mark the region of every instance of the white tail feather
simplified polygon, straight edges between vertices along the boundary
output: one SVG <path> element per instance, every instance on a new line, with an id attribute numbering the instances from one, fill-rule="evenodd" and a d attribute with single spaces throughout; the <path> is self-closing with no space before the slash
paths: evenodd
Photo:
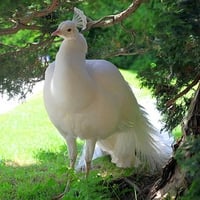
<path id="1" fill-rule="evenodd" d="M 125 168 L 130 167 L 136 167 L 142 162 L 147 161 L 147 163 L 150 167 L 150 169 L 161 168 L 162 166 L 167 160 L 170 156 L 171 152 L 170 147 L 163 139 L 162 135 L 150 124 L 145 115 L 147 115 L 141 107 L 141 114 L 137 122 L 132 122 L 125 124 L 126 128 L 123 127 L 123 131 L 111 136 L 104 140 L 99 141 L 98 144 L 102 149 L 110 154 L 112 158 L 112 162 L 116 164 L 119 167 Z"/>
<path id="2" fill-rule="evenodd" d="M 140 164 L 144 163 L 148 164 L 150 170 L 160 169 L 169 158 L 172 152 L 171 145 L 172 141 L 167 133 L 160 134 L 158 129 L 154 128 L 149 121 L 146 116 L 147 115 L 143 108 L 144 107 L 140 107 L 140 117 L 135 124 L 131 122 L 121 125 L 119 132 L 103 140 L 98 141 L 94 152 L 100 152 L 92 158 L 94 159 L 103 155 L 103 152 L 106 152 L 111 155 L 111 161 L 119 167 L 126 168 L 132 167 L 136 167 L 140 166 Z M 84 154 L 83 154 L 78 164 L 79 168 L 84 165 Z"/>

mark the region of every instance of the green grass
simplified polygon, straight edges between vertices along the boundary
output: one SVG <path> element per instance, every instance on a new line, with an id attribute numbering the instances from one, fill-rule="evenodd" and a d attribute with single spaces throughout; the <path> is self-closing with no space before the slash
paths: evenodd
<path id="1" fill-rule="evenodd" d="M 110 191 L 106 185 L 106 181 L 115 178 L 129 175 L 132 173 L 132 169 L 125 170 L 115 167 L 115 165 L 110 162 L 109 157 L 100 158 L 94 161 L 94 170 L 92 170 L 88 179 L 86 180 L 83 173 L 75 173 L 68 168 L 69 161 L 68 160 L 67 148 L 63 139 L 54 127 L 49 120 L 44 107 L 42 98 L 42 94 L 38 94 L 26 102 L 18 106 L 14 109 L 6 114 L 0 115 L 0 200 L 46 200 L 50 199 L 63 191 L 68 178 L 72 179 L 71 186 L 71 190 L 64 199 L 70 200 L 71 199 L 96 199 L 109 199 Z M 134 73 L 122 70 L 122 72 L 128 82 L 138 88 L 139 88 L 139 83 Z M 141 98 L 149 94 L 147 90 L 141 90 L 139 89 L 137 93 Z M 78 139 L 78 148 L 80 153 L 83 142 Z"/>
<path id="2" fill-rule="evenodd" d="M 45 111 L 42 101 L 42 94 L 36 96 L 27 102 L 20 105 L 10 112 L 5 114 L 1 115 L 0 120 L 0 133 L 1 137 L 0 144 L 0 152 L 5 152 L 0 155 L 1 159 L 13 160 L 15 162 L 20 165 L 35 163 L 35 156 L 36 152 L 44 150 L 49 151 L 58 152 L 60 146 L 64 145 L 64 142 L 59 135 L 56 130 L 50 122 Z"/>

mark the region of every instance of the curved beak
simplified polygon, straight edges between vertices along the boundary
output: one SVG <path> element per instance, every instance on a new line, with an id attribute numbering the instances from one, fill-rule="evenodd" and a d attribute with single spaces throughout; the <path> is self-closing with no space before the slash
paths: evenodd
<path id="1" fill-rule="evenodd" d="M 51 36 L 56 36 L 60 35 L 60 30 L 58 29 L 52 33 Z"/>

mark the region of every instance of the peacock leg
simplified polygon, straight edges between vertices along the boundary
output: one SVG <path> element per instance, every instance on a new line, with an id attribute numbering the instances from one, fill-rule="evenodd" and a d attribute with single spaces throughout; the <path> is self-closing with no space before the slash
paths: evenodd
<path id="1" fill-rule="evenodd" d="M 91 161 L 93 156 L 96 143 L 96 140 L 92 139 L 87 139 L 89 140 L 86 140 L 85 157 L 85 162 L 86 166 L 85 171 L 86 178 L 88 177 L 91 167 Z"/>
<path id="2" fill-rule="evenodd" d="M 74 169 L 75 163 L 76 163 L 77 153 L 76 139 L 75 137 L 67 136 L 66 139 L 68 148 L 68 152 L 70 160 L 70 168 Z"/>
<path id="3" fill-rule="evenodd" d="M 68 150 L 70 161 L 70 168 L 74 169 L 75 164 L 77 156 L 77 152 L 76 139 L 75 137 L 67 136 L 66 139 L 67 144 L 68 148 Z M 63 192 L 60 194 L 54 197 L 53 200 L 58 200 L 62 199 L 65 195 L 70 189 L 70 184 L 71 182 L 70 177 L 67 181 L 64 192 Z"/>

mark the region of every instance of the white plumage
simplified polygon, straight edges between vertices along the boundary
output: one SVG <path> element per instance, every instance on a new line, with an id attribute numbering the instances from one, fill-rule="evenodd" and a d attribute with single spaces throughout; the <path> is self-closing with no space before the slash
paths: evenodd
<path id="1" fill-rule="evenodd" d="M 76 144 L 76 138 L 78 137 L 86 141 L 85 152 L 86 172 L 89 172 L 90 166 L 96 143 L 100 146 L 100 148 L 111 155 L 112 162 L 121 167 L 130 167 L 137 166 L 142 162 L 146 162 L 150 164 L 151 168 L 159 167 L 169 158 L 170 148 L 163 141 L 160 135 L 147 120 L 145 111 L 138 104 L 132 91 L 116 67 L 110 62 L 103 60 L 86 60 L 87 46 L 86 40 L 77 28 L 77 23 L 80 28 L 80 23 L 83 13 L 78 16 L 75 9 L 76 14 L 72 21 L 63 21 L 52 35 L 58 35 L 64 38 L 56 57 L 55 62 L 51 63 L 47 69 L 45 75 L 44 97 L 45 107 L 52 122 L 66 140 L 68 147 L 71 167 L 74 167 L 77 155 Z M 78 24 L 76 20 L 79 20 Z"/>

